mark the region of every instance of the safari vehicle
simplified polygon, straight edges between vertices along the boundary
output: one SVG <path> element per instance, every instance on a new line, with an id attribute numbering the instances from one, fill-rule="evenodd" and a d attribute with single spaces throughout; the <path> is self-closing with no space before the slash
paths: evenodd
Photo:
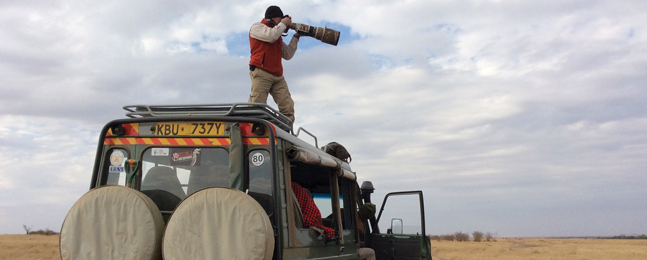
<path id="1" fill-rule="evenodd" d="M 137 105 L 124 107 L 127 118 L 110 121 L 101 132 L 89 191 L 74 204 L 61 227 L 60 250 L 63 259 L 357 259 L 361 241 L 375 250 L 377 259 L 431 259 L 430 242 L 425 232 L 422 191 L 388 193 L 378 215 L 359 223 L 355 214 L 360 206 L 371 201 L 372 183 L 366 181 L 360 188 L 348 162 L 321 150 L 316 137 L 300 127 L 295 135 L 290 120 L 267 105 L 248 103 L 204 105 Z M 304 227 L 301 210 L 291 187 L 293 182 L 308 190 L 323 217 L 322 224 L 334 230 L 335 235 L 329 239 L 313 228 Z M 408 232 L 402 221 L 412 216 L 396 216 L 401 213 L 389 203 L 402 196 L 413 202 L 416 231 Z M 358 225 L 364 225 L 367 235 L 359 237 Z M 378 223 L 387 222 L 388 232 L 381 232 Z M 302 132 L 307 134 L 308 143 L 297 136 Z"/>

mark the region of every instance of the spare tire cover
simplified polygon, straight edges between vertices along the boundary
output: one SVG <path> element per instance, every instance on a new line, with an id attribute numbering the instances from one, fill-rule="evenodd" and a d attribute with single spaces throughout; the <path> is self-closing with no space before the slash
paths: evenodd
<path id="1" fill-rule="evenodd" d="M 152 200 L 139 191 L 122 186 L 104 186 L 89 191 L 80 198 L 69 211 L 62 225 L 60 236 L 60 251 L 62 260 L 75 259 L 160 259 L 161 239 L 164 228 L 164 222 L 160 212 Z"/>
<path id="2" fill-rule="evenodd" d="M 260 204 L 251 197 L 238 190 L 227 188 L 208 188 L 194 193 L 188 197 L 178 206 L 168 222 L 164 236 L 162 246 L 163 257 L 167 260 L 178 259 L 221 259 L 225 260 L 238 259 L 272 259 L 274 248 L 274 236 L 270 220 Z"/>

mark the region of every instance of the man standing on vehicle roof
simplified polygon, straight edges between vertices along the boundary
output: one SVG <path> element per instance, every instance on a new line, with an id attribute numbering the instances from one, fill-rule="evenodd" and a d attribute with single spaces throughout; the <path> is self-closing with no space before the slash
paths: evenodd
<path id="1" fill-rule="evenodd" d="M 257 103 L 266 103 L 268 93 L 271 94 L 274 100 L 279 107 L 279 111 L 293 121 L 295 120 L 294 113 L 294 102 L 291 97 L 287 84 L 283 76 L 283 71 L 281 59 L 290 60 L 296 52 L 300 34 L 295 34 L 287 45 L 283 41 L 281 37 L 291 24 L 291 17 L 284 15 L 281 9 L 277 6 L 269 6 L 265 13 L 265 18 L 260 22 L 254 23 L 250 29 L 249 36 L 251 55 L 249 66 L 250 66 L 250 76 L 252 83 L 251 93 L 248 102 Z"/>

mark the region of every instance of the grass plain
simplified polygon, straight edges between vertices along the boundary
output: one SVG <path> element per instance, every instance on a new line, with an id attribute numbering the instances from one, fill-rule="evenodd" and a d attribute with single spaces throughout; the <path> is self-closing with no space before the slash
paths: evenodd
<path id="1" fill-rule="evenodd" d="M 45 260 L 56 259 L 60 260 L 59 247 L 59 235 L 53 235 L 49 236 L 41 235 L 0 235 L 0 260 L 19 260 Z"/>
<path id="2" fill-rule="evenodd" d="M 490 259 L 503 260 L 589 260 L 598 259 L 641 260 L 647 259 L 647 240 L 618 240 L 596 239 L 568 239 L 534 238 L 514 239 L 500 238 L 495 242 L 478 242 L 432 241 L 433 260 L 486 260 Z M 41 260 L 60 259 L 58 243 L 59 243 L 59 235 L 46 236 L 42 235 L 0 235 L 0 260 Z"/>
<path id="3" fill-rule="evenodd" d="M 647 260 L 647 240 L 588 239 L 570 239 L 536 238 L 512 239 L 501 238 L 494 242 L 478 242 L 432 241 L 432 259 L 437 260 L 481 260 L 486 259 L 509 260 L 591 260 L 597 259 L 624 260 Z"/>

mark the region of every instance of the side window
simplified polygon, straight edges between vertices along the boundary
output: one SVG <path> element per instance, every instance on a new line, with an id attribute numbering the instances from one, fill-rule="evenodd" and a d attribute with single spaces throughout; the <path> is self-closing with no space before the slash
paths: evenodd
<path id="1" fill-rule="evenodd" d="M 419 199 L 420 195 L 416 193 L 412 193 L 410 194 L 388 194 L 385 198 L 382 205 L 383 212 L 381 210 L 378 220 L 380 230 L 382 233 L 403 234 L 421 234 L 424 221 L 421 217 L 421 203 Z"/>
<path id="2" fill-rule="evenodd" d="M 330 228 L 334 228 L 333 201 L 334 197 L 333 186 L 331 183 L 331 176 L 335 169 L 321 166 L 307 164 L 300 162 L 292 162 L 291 169 L 291 174 L 292 180 L 304 188 L 310 195 L 321 214 L 323 225 Z M 339 199 L 342 216 L 342 225 L 344 229 L 351 229 L 351 224 L 350 218 L 355 214 L 351 212 L 350 191 L 349 184 L 343 180 L 339 180 Z"/>
<path id="3" fill-rule="evenodd" d="M 104 169 L 103 173 L 105 177 L 103 177 L 102 185 L 122 185 L 122 186 L 126 184 L 126 177 L 125 166 L 128 160 L 128 152 L 124 149 L 118 148 L 108 150 L 107 154 L 110 156 L 107 159 L 106 167 Z"/>
<path id="4" fill-rule="evenodd" d="M 264 209 L 269 216 L 273 215 L 272 184 L 272 167 L 269 152 L 265 150 L 251 150 L 248 155 L 249 188 L 248 194 L 256 200 Z"/>
<path id="5" fill-rule="evenodd" d="M 320 210 L 323 220 L 326 221 L 330 222 L 332 226 L 333 211 L 332 208 L 332 197 L 333 197 L 330 192 L 330 190 L 324 192 L 320 191 L 317 193 L 311 193 L 314 201 L 317 206 Z M 340 193 L 340 200 L 342 199 L 342 195 Z"/>
<path id="6" fill-rule="evenodd" d="M 312 193 L 312 196 L 316 205 L 320 209 L 324 223 L 328 223 L 333 228 L 333 191 L 332 193 L 333 188 L 328 181 L 328 186 L 326 190 L 319 189 L 317 193 Z M 338 183 L 339 185 L 339 198 L 343 227 L 343 229 L 351 229 L 351 217 L 355 216 L 353 212 L 351 212 L 351 203 L 350 199 L 351 195 L 349 183 L 347 179 L 340 178 Z"/>
<path id="7" fill-rule="evenodd" d="M 340 178 L 340 202 L 342 209 L 342 217 L 343 229 L 351 229 L 351 225 L 352 221 L 351 218 L 355 217 L 355 213 L 351 211 L 352 207 L 352 201 L 351 203 L 352 194 L 352 190 L 351 185 L 354 185 L 354 182 L 349 181 L 348 179 Z"/>

